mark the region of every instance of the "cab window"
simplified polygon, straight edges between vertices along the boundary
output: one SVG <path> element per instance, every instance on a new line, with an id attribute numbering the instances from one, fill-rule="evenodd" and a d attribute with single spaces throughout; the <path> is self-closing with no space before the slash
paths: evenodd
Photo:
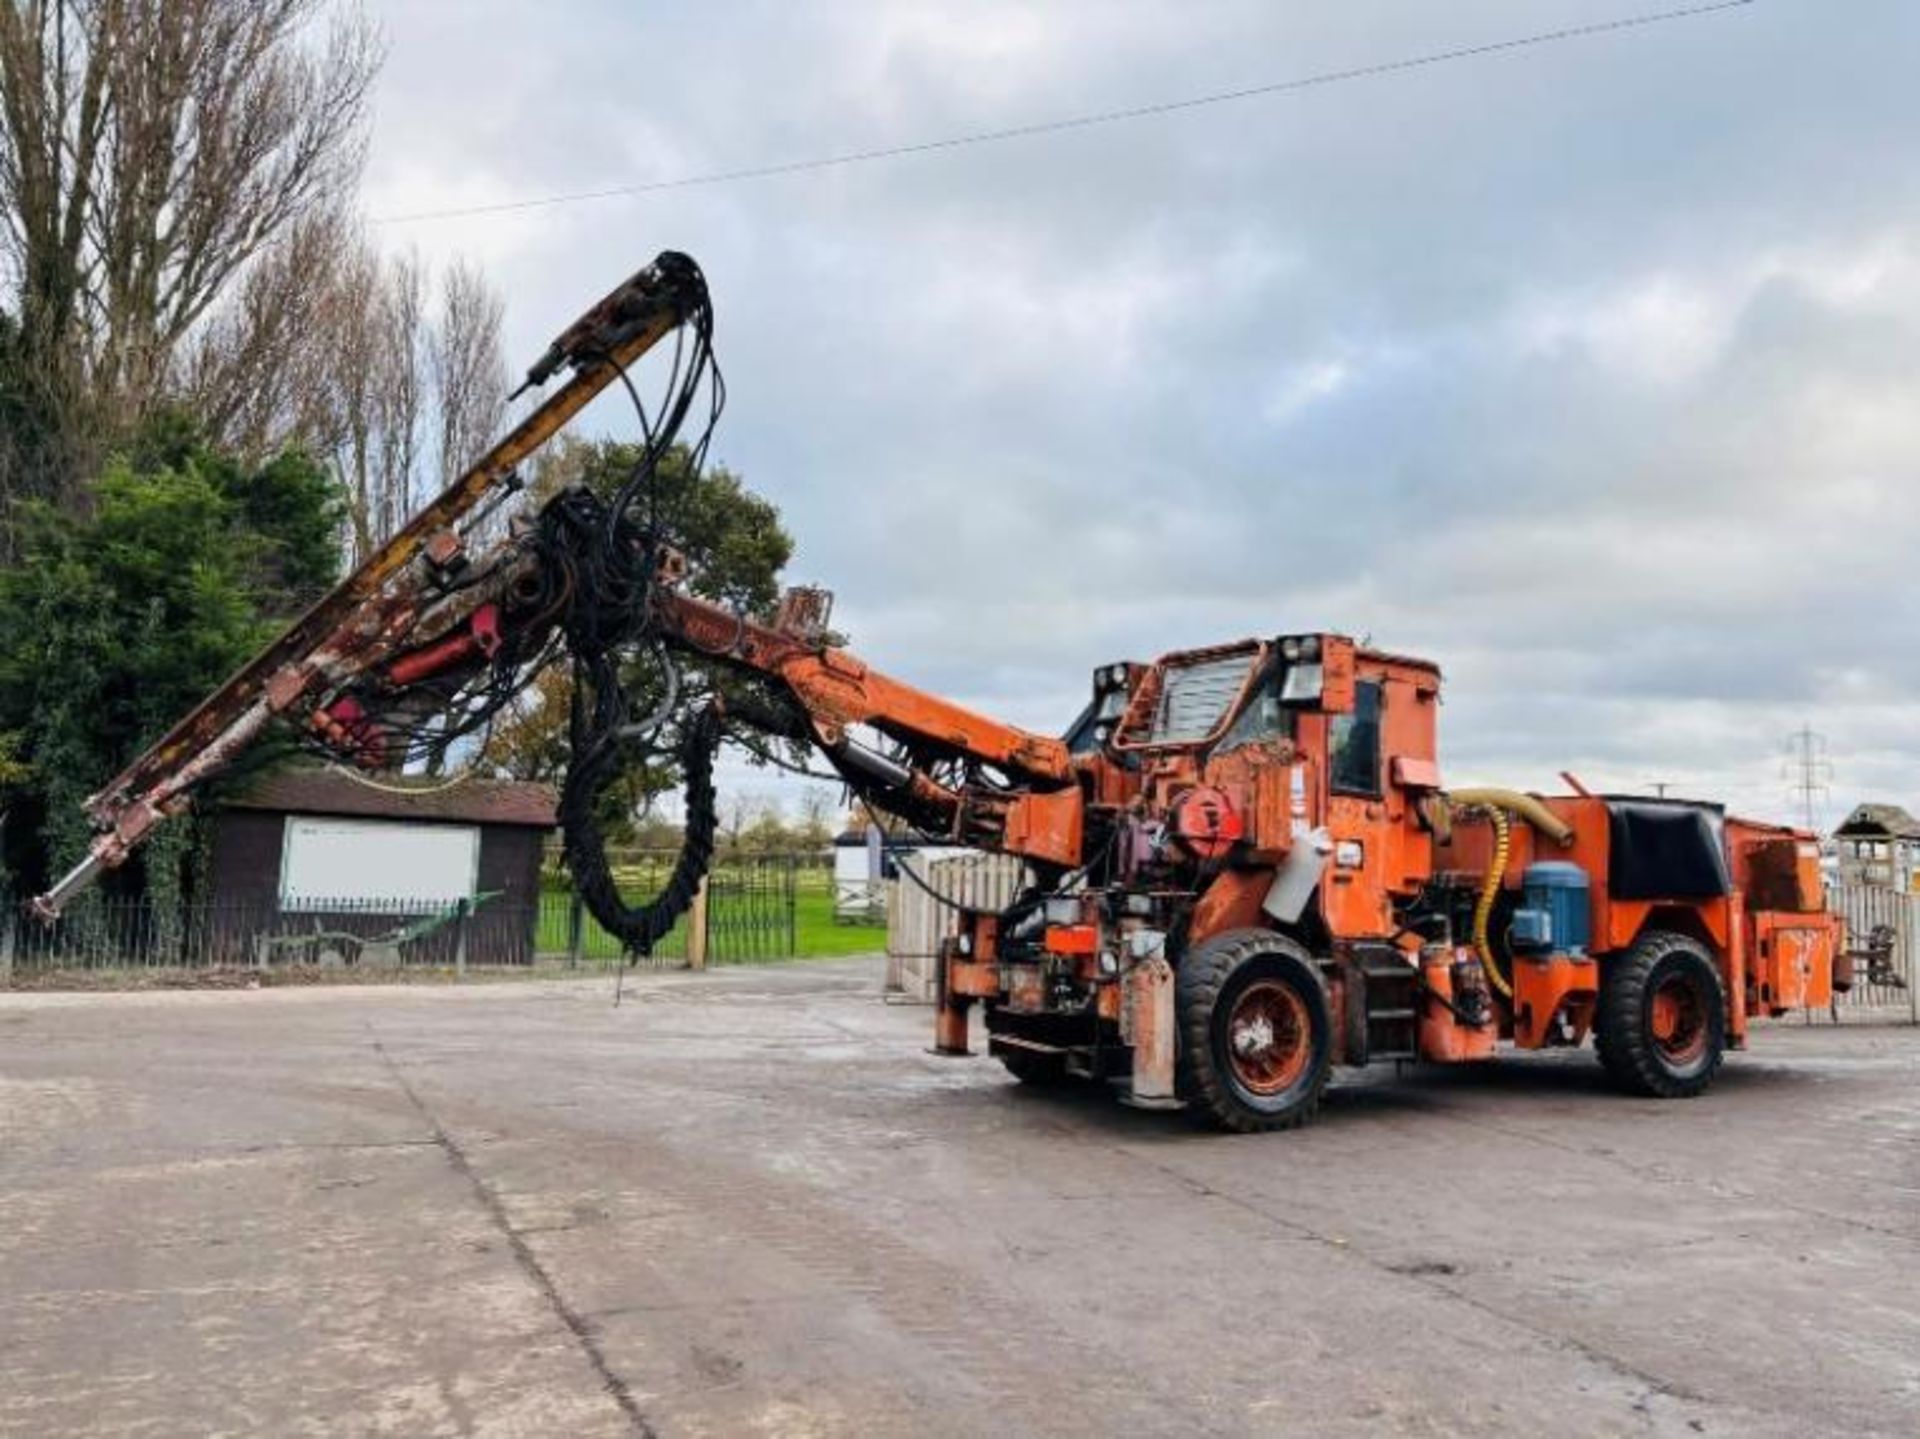
<path id="1" fill-rule="evenodd" d="M 1292 737 L 1294 713 L 1281 701 L 1284 664 L 1277 659 L 1270 662 L 1265 673 L 1255 685 L 1245 705 L 1217 747 L 1217 752 L 1224 753 L 1249 743 Z"/>
<path id="2" fill-rule="evenodd" d="M 1353 711 L 1332 717 L 1329 732 L 1329 783 L 1334 792 L 1375 797 L 1380 796 L 1382 687 L 1379 682 L 1362 680 L 1356 683 Z"/>

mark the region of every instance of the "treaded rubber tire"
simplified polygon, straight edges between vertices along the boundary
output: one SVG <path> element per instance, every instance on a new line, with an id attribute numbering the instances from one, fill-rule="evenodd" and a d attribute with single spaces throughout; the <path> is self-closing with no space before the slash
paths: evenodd
<path id="1" fill-rule="evenodd" d="M 1602 1006 L 1596 1003 L 1591 1032 L 1594 1051 L 1602 1066 L 1612 1075 L 1618 1061 L 1609 1047 Z"/>
<path id="2" fill-rule="evenodd" d="M 1069 1079 L 1064 1056 L 1012 1051 L 1006 1051 L 997 1056 L 1008 1073 L 1021 1084 L 1034 1087 L 1051 1087 L 1065 1084 Z"/>
<path id="3" fill-rule="evenodd" d="M 1179 1093 L 1194 1120 L 1225 1130 L 1246 1133 L 1293 1129 L 1314 1117 L 1330 1073 L 1333 1035 L 1330 1003 L 1318 967 L 1305 949 L 1293 939 L 1272 931 L 1245 928 L 1215 935 L 1188 950 L 1177 966 L 1175 995 L 1178 1038 L 1177 1079 Z M 1258 979 L 1280 979 L 1298 994 L 1308 1012 L 1311 1052 L 1303 1075 L 1282 1092 L 1269 1096 L 1254 1094 L 1239 1081 L 1228 1058 L 1227 1027 L 1232 1005 L 1246 985 Z"/>
<path id="4" fill-rule="evenodd" d="M 1606 961 L 1595 1025 L 1595 1050 L 1614 1083 L 1632 1094 L 1662 1098 L 1688 1098 L 1706 1090 L 1725 1056 L 1727 1003 L 1724 988 L 1710 954 L 1697 941 L 1677 933 L 1653 930 L 1644 932 L 1629 950 Z M 1691 975 L 1704 1008 L 1705 1044 L 1699 1058 L 1678 1065 L 1662 1051 L 1653 1034 L 1651 999 L 1657 987 L 1677 972 Z"/>

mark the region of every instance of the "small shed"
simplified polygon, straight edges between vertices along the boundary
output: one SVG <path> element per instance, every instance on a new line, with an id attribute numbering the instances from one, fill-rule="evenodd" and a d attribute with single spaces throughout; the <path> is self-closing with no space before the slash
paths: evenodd
<path id="1" fill-rule="evenodd" d="M 842 924 L 882 922 L 886 917 L 888 885 L 897 879 L 900 861 L 912 856 L 924 864 L 955 856 L 975 854 L 976 850 L 911 838 L 889 836 L 877 825 L 848 829 L 834 839 L 835 918 Z"/>
<path id="2" fill-rule="evenodd" d="M 835 920 L 841 923 L 870 922 L 885 916 L 884 834 L 877 825 L 868 825 L 864 829 L 851 827 L 837 835 L 834 841 Z"/>
<path id="3" fill-rule="evenodd" d="M 215 911 L 234 917 L 259 916 L 263 927 L 290 941 L 302 934 L 343 932 L 371 936 L 431 932 L 426 924 L 407 922 L 471 908 L 474 918 L 463 927 L 477 962 L 519 962 L 530 958 L 536 933 L 543 845 L 557 821 L 555 792 L 544 784 L 473 778 L 450 786 L 383 776 L 372 780 L 333 770 L 289 769 L 266 776 L 226 799 L 216 822 L 210 869 L 210 902 Z"/>
<path id="4" fill-rule="evenodd" d="M 1889 803 L 1864 803 L 1857 806 L 1834 833 L 1841 883 L 1895 889 L 1905 892 L 1920 892 L 1920 822 L 1903 807 Z"/>

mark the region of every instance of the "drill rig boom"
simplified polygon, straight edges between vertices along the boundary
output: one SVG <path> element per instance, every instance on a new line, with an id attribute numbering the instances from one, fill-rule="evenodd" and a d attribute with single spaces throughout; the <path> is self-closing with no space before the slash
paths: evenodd
<path id="1" fill-rule="evenodd" d="M 851 786 L 881 808 L 913 818 L 920 827 L 956 841 L 996 849 L 1007 848 L 1007 819 L 1034 794 L 1071 790 L 1075 775 L 1065 741 L 1029 732 L 985 716 L 872 669 L 852 653 L 822 642 L 824 597 L 821 591 L 790 591 L 775 622 L 767 625 L 673 589 L 662 590 L 655 603 L 660 638 L 686 653 L 772 680 L 804 715 L 804 728 L 793 736 L 815 744 Z M 944 759 L 963 773 L 989 767 L 1004 781 L 991 787 L 943 781 L 929 772 Z M 1036 857 L 1069 866 L 1077 862 L 1078 825 Z M 898 754 L 882 754 L 848 732 L 863 725 L 896 743 Z"/>
<path id="2" fill-rule="evenodd" d="M 517 468 L 599 393 L 706 302 L 704 279 L 689 257 L 668 251 L 609 294 L 558 338 L 529 375 L 528 384 L 542 383 L 565 363 L 576 367 L 569 380 L 294 624 L 86 802 L 85 809 L 98 834 L 85 858 L 30 905 L 47 922 L 100 873 L 121 865 L 161 819 L 185 809 L 196 789 L 223 771 L 280 715 L 289 715 L 314 694 L 386 660 L 447 588 L 440 582 L 470 563 L 467 534 L 485 513 L 481 505 L 517 487 Z"/>

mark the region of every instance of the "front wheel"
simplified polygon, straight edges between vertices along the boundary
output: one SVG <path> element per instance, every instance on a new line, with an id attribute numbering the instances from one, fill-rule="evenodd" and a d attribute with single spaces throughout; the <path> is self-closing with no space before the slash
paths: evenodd
<path id="1" fill-rule="evenodd" d="M 1726 999 L 1719 973 L 1706 949 L 1695 940 L 1676 933 L 1649 930 L 1627 952 L 1608 961 L 1596 1021 L 1596 1049 L 1613 1080 L 1629 1092 L 1663 1098 L 1690 1097 L 1706 1090 L 1723 1059 L 1726 1039 Z"/>
<path id="2" fill-rule="evenodd" d="M 1238 930 L 1216 935 L 1198 944 L 1181 959 L 1176 976 L 1179 1090 L 1194 1116 L 1221 1128 L 1243 1133 L 1297 1128 L 1314 1117 L 1331 1068 L 1332 1023 L 1325 986 L 1311 957 L 1296 941 L 1266 930 Z"/>

